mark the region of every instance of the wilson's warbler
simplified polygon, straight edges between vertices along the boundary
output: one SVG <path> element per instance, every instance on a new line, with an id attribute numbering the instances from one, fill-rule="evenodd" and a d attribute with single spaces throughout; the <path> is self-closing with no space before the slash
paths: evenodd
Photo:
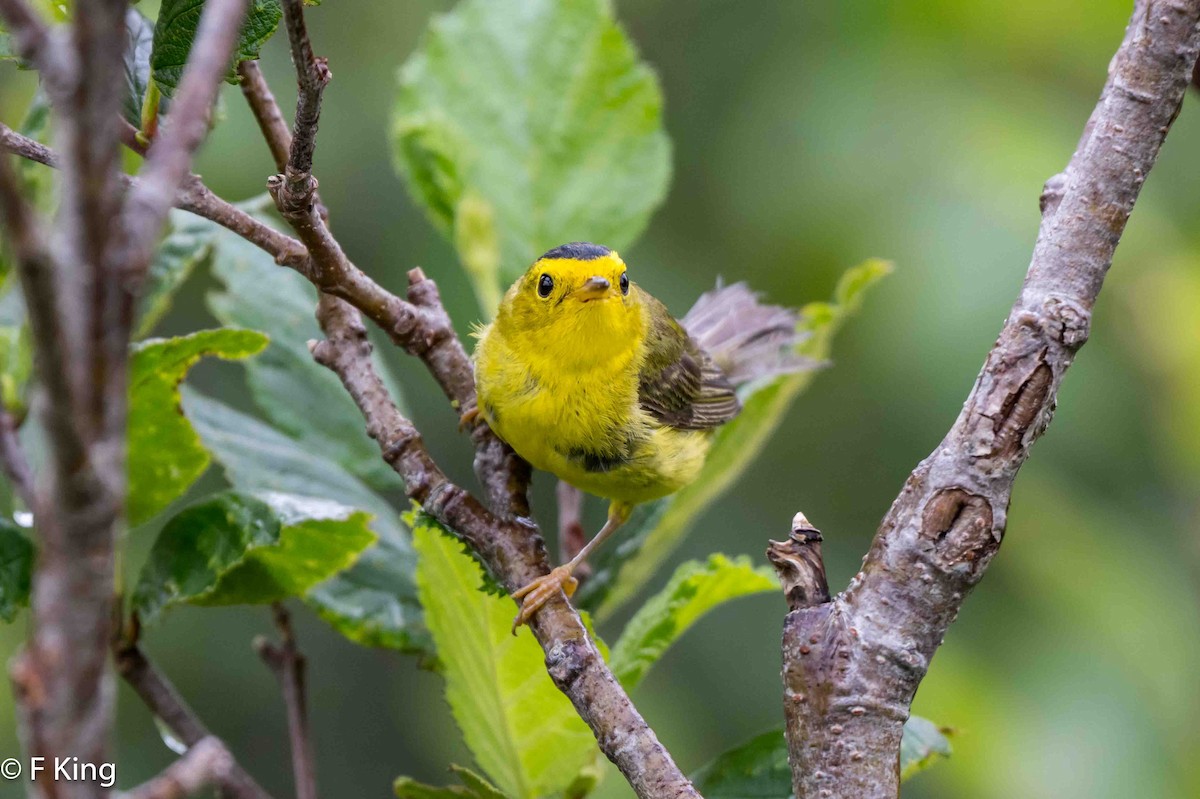
<path id="1" fill-rule="evenodd" d="M 696 478 L 704 462 L 714 429 L 736 417 L 741 407 L 735 388 L 751 380 L 803 368 L 807 362 L 795 354 L 797 315 L 792 310 L 760 304 L 744 283 L 721 287 L 702 296 L 680 324 L 660 302 L 630 281 L 625 264 L 615 251 L 591 243 L 571 243 L 546 252 L 505 294 L 494 321 L 479 331 L 475 355 L 476 411 L 522 458 L 578 488 L 611 501 L 607 522 L 573 559 L 513 594 L 524 601 L 513 627 L 525 622 L 560 588 L 570 597 L 578 583 L 571 572 L 627 519 L 634 505 L 671 494 Z"/>

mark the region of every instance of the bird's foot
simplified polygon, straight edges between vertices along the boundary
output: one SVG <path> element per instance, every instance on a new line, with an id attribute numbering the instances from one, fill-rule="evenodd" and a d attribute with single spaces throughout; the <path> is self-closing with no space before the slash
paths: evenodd
<path id="1" fill-rule="evenodd" d="M 480 417 L 480 409 L 473 404 L 462 411 L 458 427 L 460 433 L 472 428 L 478 421 Z"/>
<path id="2" fill-rule="evenodd" d="M 568 598 L 572 596 L 578 585 L 578 580 L 571 575 L 571 569 L 565 566 L 560 566 L 553 569 L 550 573 L 535 580 L 513 593 L 513 598 L 523 600 L 518 614 L 514 619 L 512 629 L 514 636 L 518 627 L 527 623 L 554 594 L 561 590 Z"/>

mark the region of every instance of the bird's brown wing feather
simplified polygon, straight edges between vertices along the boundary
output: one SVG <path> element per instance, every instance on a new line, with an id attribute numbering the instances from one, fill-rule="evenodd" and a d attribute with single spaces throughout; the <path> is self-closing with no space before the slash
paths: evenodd
<path id="1" fill-rule="evenodd" d="M 639 375 L 639 405 L 662 424 L 682 430 L 700 430 L 714 428 L 733 419 L 742 408 L 732 385 L 710 356 L 700 348 L 657 300 L 645 294 L 649 323 L 646 340 L 647 356 Z"/>

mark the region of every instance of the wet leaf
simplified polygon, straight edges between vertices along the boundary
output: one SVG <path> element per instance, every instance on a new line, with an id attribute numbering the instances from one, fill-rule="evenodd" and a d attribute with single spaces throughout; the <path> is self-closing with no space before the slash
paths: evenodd
<path id="1" fill-rule="evenodd" d="M 432 648 L 417 597 L 415 577 L 416 558 L 407 529 L 389 504 L 343 468 L 260 421 L 195 392 L 184 391 L 184 408 L 204 443 L 224 469 L 229 482 L 239 490 L 249 492 L 278 492 L 329 500 L 373 515 L 370 527 L 379 538 L 376 545 L 366 550 L 352 567 L 310 590 L 304 600 L 340 633 L 356 643 L 429 654 Z"/>
<path id="2" fill-rule="evenodd" d="M 351 565 L 376 536 L 366 526 L 370 516 L 330 501 L 292 495 L 267 493 L 258 496 L 227 492 L 186 508 L 165 525 L 151 551 L 134 594 L 134 605 L 144 621 L 152 623 L 166 610 L 177 604 L 210 605 L 265 604 L 305 594 L 314 586 Z"/>

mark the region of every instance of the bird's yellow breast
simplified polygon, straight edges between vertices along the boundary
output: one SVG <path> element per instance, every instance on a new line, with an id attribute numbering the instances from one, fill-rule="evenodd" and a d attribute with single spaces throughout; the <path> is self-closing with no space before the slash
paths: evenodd
<path id="1" fill-rule="evenodd" d="M 670 494 L 695 479 L 703 464 L 711 438 L 707 431 L 683 431 L 661 425 L 638 406 L 638 374 L 644 358 L 645 319 L 627 329 L 609 330 L 599 307 L 594 318 L 581 317 L 526 339 L 519 330 L 508 333 L 497 323 L 481 331 L 476 352 L 476 381 L 479 410 L 491 428 L 529 463 L 593 494 L 633 505 Z"/>

